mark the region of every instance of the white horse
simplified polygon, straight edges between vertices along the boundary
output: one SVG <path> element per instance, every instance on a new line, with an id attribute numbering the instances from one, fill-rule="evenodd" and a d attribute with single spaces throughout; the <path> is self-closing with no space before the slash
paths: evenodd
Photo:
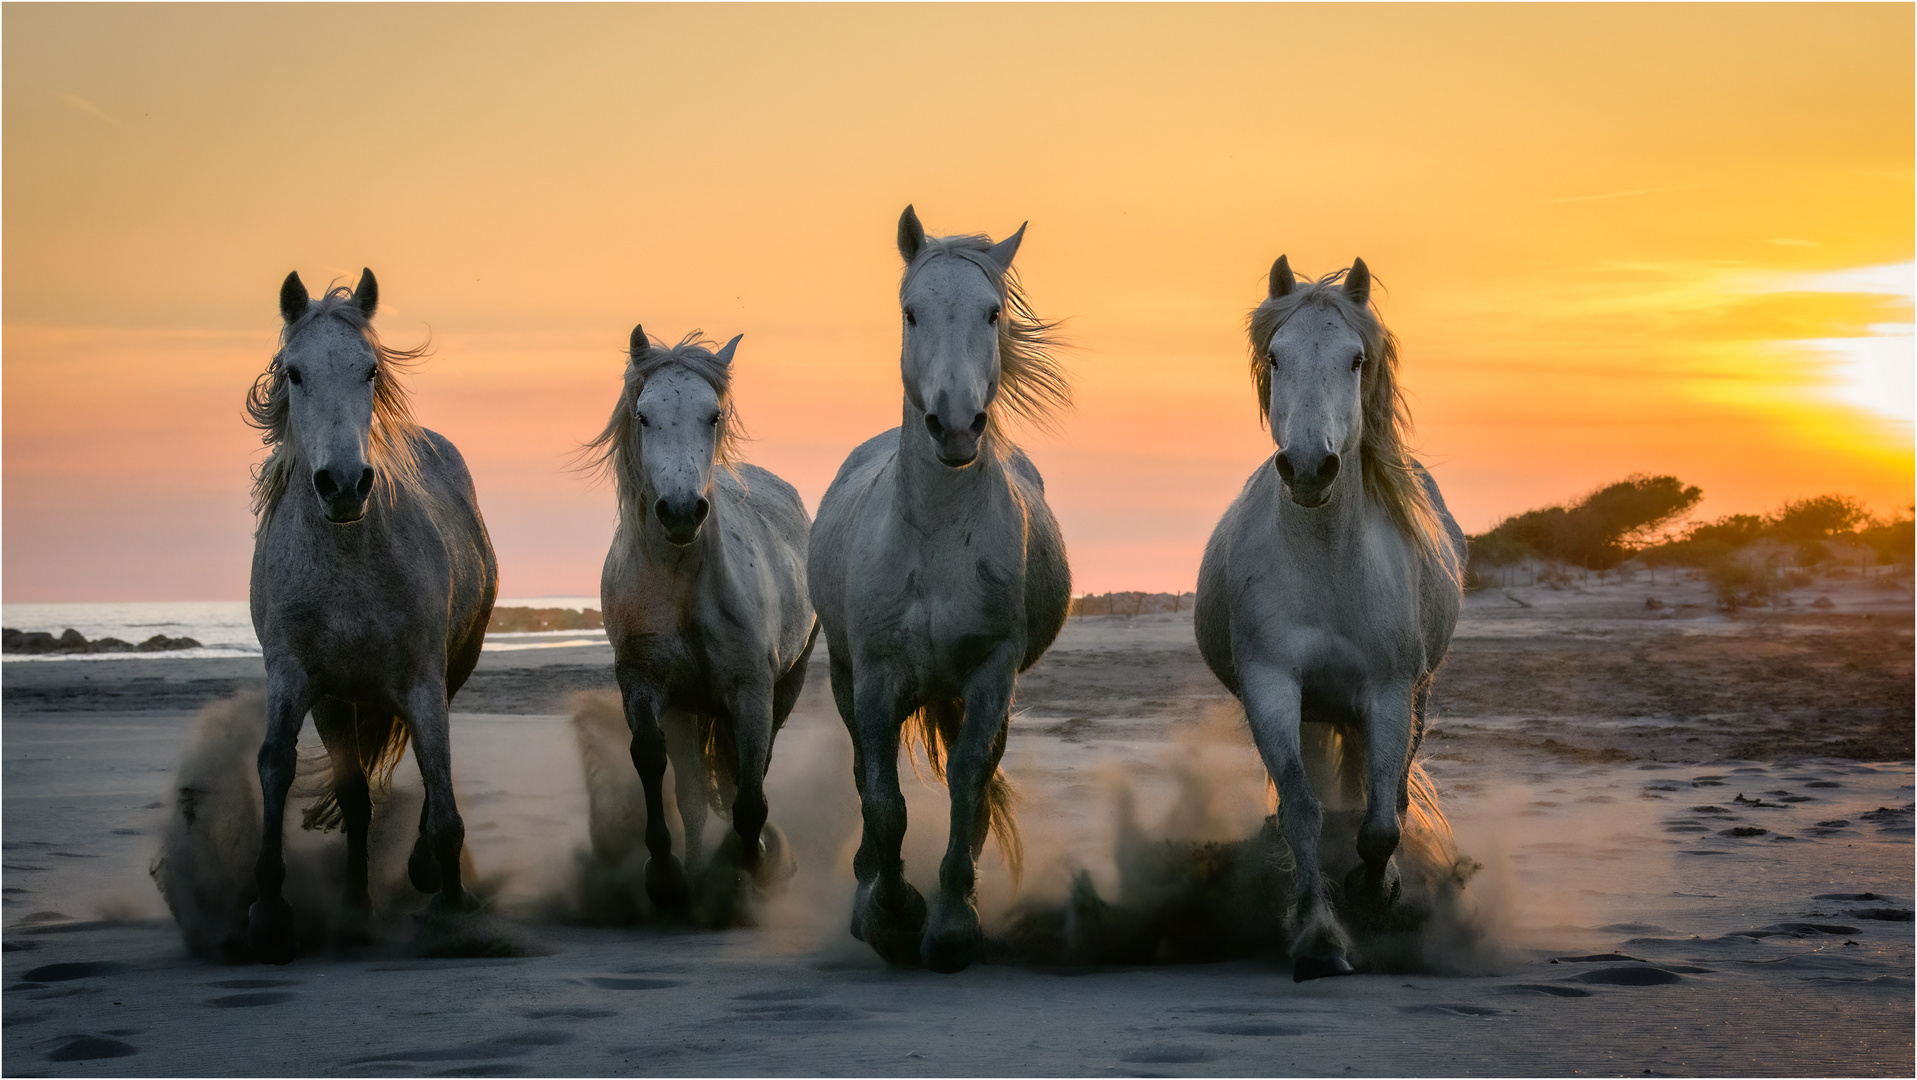
<path id="1" fill-rule="evenodd" d="M 1363 920 L 1381 917 L 1399 893 L 1395 853 L 1407 810 L 1441 823 L 1426 786 L 1412 778 L 1432 676 L 1446 654 L 1460 608 L 1464 537 L 1443 506 L 1436 484 L 1403 446 L 1410 416 L 1397 382 L 1397 342 L 1369 307 L 1371 278 L 1364 262 L 1301 285 L 1281 256 L 1270 274 L 1269 295 L 1251 314 L 1252 373 L 1277 451 L 1250 479 L 1216 527 L 1202 560 L 1195 611 L 1197 642 L 1210 668 L 1244 704 L 1255 741 L 1279 795 L 1279 824 L 1296 863 L 1287 924 L 1296 980 L 1351 973 L 1350 942 L 1331 907 L 1320 869 L 1321 802 L 1314 789 L 1362 791 L 1365 808 L 1356 846 L 1360 861 L 1343 883 L 1347 911 Z M 1336 753 L 1334 741 L 1301 729 L 1307 722 L 1356 738 L 1360 753 Z"/>
<path id="2" fill-rule="evenodd" d="M 662 777 L 670 759 L 690 866 L 698 863 L 708 804 L 731 818 L 740 863 L 762 879 L 783 868 L 784 851 L 765 859 L 770 828 L 764 782 L 775 737 L 800 694 L 817 626 L 808 597 L 805 572 L 810 521 L 794 488 L 766 469 L 736 461 L 740 433 L 728 384 L 738 336 L 716 351 L 694 332 L 672 348 L 652 344 L 642 327 L 634 327 L 621 397 L 605 430 L 589 445 L 616 483 L 620 519 L 602 575 L 602 604 L 631 740 L 631 757 L 645 788 L 648 897 L 660 910 L 684 911 L 690 899 L 685 867 L 675 858 L 663 808 Z"/>
<path id="3" fill-rule="evenodd" d="M 404 364 L 423 354 L 385 348 L 369 326 L 377 305 L 377 282 L 367 269 L 354 290 L 339 288 L 314 301 L 294 272 L 281 289 L 282 346 L 248 395 L 247 416 L 274 451 L 255 474 L 254 501 L 259 520 L 250 586 L 251 615 L 263 650 L 269 685 L 267 731 L 257 758 L 265 806 L 255 901 L 249 914 L 249 947 L 260 962 L 287 963 L 296 951 L 292 909 L 283 898 L 282 818 L 297 762 L 297 737 L 309 708 L 331 761 L 331 789 L 307 815 L 308 824 L 343 821 L 349 845 L 344 904 L 350 916 L 368 912 L 367 843 L 372 787 L 385 785 L 410 736 L 426 790 L 420 836 L 409 865 L 410 879 L 421 892 L 437 892 L 433 911 L 450 914 L 465 907 L 460 858 L 464 834 L 451 783 L 448 704 L 477 663 L 496 593 L 497 568 L 468 469 L 451 442 L 413 422 L 397 376 Z"/>
<path id="4" fill-rule="evenodd" d="M 975 863 L 988 833 L 996 835 L 1016 875 L 1021 853 L 1008 783 L 1000 769 L 1017 675 L 1040 657 L 1061 629 L 1069 607 L 1070 576 L 1057 524 L 1045 502 L 1041 477 L 999 425 L 1006 409 L 1041 422 L 1070 400 L 1063 374 L 1046 350 L 1050 326 L 1034 318 L 1010 269 L 1025 229 L 996 244 L 981 236 L 928 238 L 910 206 L 899 219 L 898 246 L 906 264 L 902 287 L 904 424 L 864 443 L 847 458 L 821 502 L 807 576 L 829 646 L 833 695 L 854 743 L 854 775 L 864 811 L 852 932 L 890 961 L 956 972 L 976 958 L 981 941 L 975 896 Z M 925 902 L 903 876 L 901 853 L 907 811 L 899 783 L 900 734 L 909 717 L 935 773 L 947 778 L 951 799 L 949 840 L 929 921 Z"/>

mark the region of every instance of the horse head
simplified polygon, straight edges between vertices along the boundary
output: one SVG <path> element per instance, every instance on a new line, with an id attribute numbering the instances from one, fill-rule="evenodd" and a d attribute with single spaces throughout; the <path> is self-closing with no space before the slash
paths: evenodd
<path id="1" fill-rule="evenodd" d="M 1344 462 L 1354 464 L 1364 435 L 1364 370 L 1368 361 L 1365 337 L 1354 323 L 1351 308 L 1362 314 L 1369 301 L 1371 278 L 1364 261 L 1357 259 L 1340 284 L 1307 283 L 1298 302 L 1262 340 L 1254 342 L 1269 373 L 1266 406 L 1271 435 L 1278 449 L 1273 462 L 1294 503 L 1309 508 L 1325 505 Z M 1288 299 L 1301 289 L 1283 255 L 1271 269 L 1268 303 Z"/>
<path id="2" fill-rule="evenodd" d="M 1024 226 L 1004 241 L 976 248 L 939 239 L 928 240 L 913 208 L 908 205 L 899 221 L 898 246 L 907 268 L 900 295 L 904 327 L 901 364 L 906 401 L 923 417 L 923 425 L 940 463 L 961 469 L 975 461 L 1001 382 L 1001 320 L 1005 315 L 1005 279 L 1022 239 Z"/>
<path id="3" fill-rule="evenodd" d="M 287 328 L 278 363 L 287 386 L 288 435 L 298 460 L 310 471 L 310 482 L 325 519 L 336 524 L 350 524 L 363 516 L 375 482 L 370 445 L 380 358 L 364 327 L 377 308 L 377 282 L 368 268 L 351 294 L 351 307 L 324 307 L 308 316 L 314 303 L 296 272 L 288 274 L 280 292 L 280 309 Z M 352 311 L 358 318 L 331 316 Z"/>
<path id="4" fill-rule="evenodd" d="M 741 334 L 714 352 L 688 342 L 670 350 L 652 347 L 641 325 L 634 328 L 630 342 L 631 372 L 640 380 L 631 395 L 631 417 L 639 474 L 635 478 L 640 506 L 657 519 L 670 543 L 681 546 L 693 543 L 709 513 L 714 465 L 723 459 L 731 416 L 727 387 L 732 359 Z"/>

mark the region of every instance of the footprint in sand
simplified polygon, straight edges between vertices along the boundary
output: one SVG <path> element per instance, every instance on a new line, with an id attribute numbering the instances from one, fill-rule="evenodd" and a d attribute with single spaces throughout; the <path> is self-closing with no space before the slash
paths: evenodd
<path id="1" fill-rule="evenodd" d="M 1210 1051 L 1197 1047 L 1173 1044 L 1148 1044 L 1127 1052 L 1118 1059 L 1122 1062 L 1132 1064 L 1192 1064 L 1211 1060 Z"/>
<path id="2" fill-rule="evenodd" d="M 1192 1030 L 1206 1034 L 1245 1037 L 1288 1037 L 1299 1036 L 1313 1033 L 1313 1029 L 1291 1025 L 1257 1022 L 1245 1022 L 1193 1027 Z"/>
<path id="3" fill-rule="evenodd" d="M 131 1056 L 140 1052 L 137 1047 L 117 1039 L 83 1035 L 60 1036 L 62 1043 L 45 1055 L 49 1061 L 60 1062 L 96 1060 Z"/>
<path id="4" fill-rule="evenodd" d="M 559 1045 L 572 1041 L 573 1035 L 563 1032 L 535 1030 L 462 1045 L 397 1051 L 353 1059 L 349 1064 L 356 1065 L 395 1062 L 483 1061 L 489 1059 L 521 1057 L 539 1048 Z"/>
<path id="5" fill-rule="evenodd" d="M 1497 989 L 1499 993 L 1508 994 L 1524 993 L 1563 998 L 1580 998 L 1592 996 L 1591 992 L 1580 988 L 1539 984 L 1514 984 Z"/>
<path id="6" fill-rule="evenodd" d="M 260 1007 L 280 1004 L 297 999 L 299 995 L 288 992 L 258 992 L 227 995 L 207 1000 L 199 1003 L 206 1007 L 227 1009 Z"/>
<path id="7" fill-rule="evenodd" d="M 1503 1015 L 1503 1010 L 1482 1006 L 1466 1004 L 1444 1004 L 1433 1003 L 1425 1004 L 1399 1006 L 1398 1011 L 1408 1014 L 1438 1015 L 1469 1018 L 1485 1018 L 1493 1016 Z"/>
<path id="8" fill-rule="evenodd" d="M 1576 981 L 1589 984 L 1624 986 L 1646 986 L 1675 984 L 1683 981 L 1683 977 L 1674 972 L 1652 966 L 1632 967 L 1605 967 L 1572 976 Z"/>
<path id="9" fill-rule="evenodd" d="M 680 985 L 675 980 L 623 976 L 591 977 L 583 981 L 599 989 L 629 991 L 662 989 Z"/>
<path id="10" fill-rule="evenodd" d="M 115 974 L 128 970 L 130 965 L 118 962 L 70 962 L 44 965 L 29 970 L 21 976 L 23 981 L 45 983 L 69 981 L 84 978 Z"/>

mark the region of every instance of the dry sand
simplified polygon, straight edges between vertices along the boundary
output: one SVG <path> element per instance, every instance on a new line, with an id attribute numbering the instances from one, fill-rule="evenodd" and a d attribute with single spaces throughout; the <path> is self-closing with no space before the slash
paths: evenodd
<path id="1" fill-rule="evenodd" d="M 257 663 L 177 660 L 9 664 L 4 669 L 4 1069 L 9 1075 L 166 1074 L 489 1075 L 586 1074 L 1912 1074 L 1912 609 L 1910 593 L 1853 581 L 1796 593 L 1789 609 L 1719 615 L 1696 584 L 1476 593 L 1437 691 L 1426 762 L 1443 786 L 1461 850 L 1485 867 L 1465 886 L 1479 938 L 1414 969 L 1294 985 L 1280 959 L 1258 954 L 1224 963 L 1085 968 L 989 962 L 952 977 L 888 968 L 846 934 L 857 814 L 844 731 L 826 693 L 823 657 L 775 752 L 768 795 L 802 870 L 751 928 L 721 931 L 581 926 L 580 853 L 587 845 L 587 798 L 564 702 L 569 692 L 609 685 L 609 650 L 596 647 L 488 654 L 455 708 L 455 766 L 470 848 L 491 899 L 472 934 L 486 958 L 424 959 L 403 886 L 388 889 L 382 944 L 306 955 L 289 967 L 223 966 L 190 957 L 148 876 L 198 708 L 260 678 Z M 1005 765 L 1024 795 L 1028 901 L 1062 897 L 1074 869 L 1114 894 L 1118 788 L 1135 790 L 1139 822 L 1155 837 L 1230 840 L 1250 834 L 1265 814 L 1262 775 L 1230 702 L 1197 659 L 1188 616 L 1077 619 L 1024 685 Z M 908 872 L 927 889 L 944 833 L 944 794 L 909 781 Z M 337 835 L 299 834 L 292 883 L 322 894 L 344 847 Z M 1007 927 L 1014 898 L 997 854 L 981 867 L 988 929 Z M 403 823 L 418 804 L 410 761 L 385 815 Z M 1646 611 L 1647 593 L 1680 607 Z"/>

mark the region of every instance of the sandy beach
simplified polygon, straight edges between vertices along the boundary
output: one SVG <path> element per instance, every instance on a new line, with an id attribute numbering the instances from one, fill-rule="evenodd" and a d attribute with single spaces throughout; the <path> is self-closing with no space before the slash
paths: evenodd
<path id="1" fill-rule="evenodd" d="M 200 709 L 261 681 L 256 660 L 126 660 L 5 665 L 4 1069 L 9 1075 L 1094 1074 L 1133 1075 L 1768 1075 L 1912 1073 L 1912 594 L 1852 578 L 1793 593 L 1789 608 L 1720 614 L 1699 583 L 1490 590 L 1472 595 L 1438 688 L 1423 760 L 1443 789 L 1460 852 L 1475 863 L 1455 941 L 1428 940 L 1424 959 L 1349 978 L 1293 984 L 1283 959 L 1255 949 L 1218 963 L 1042 964 L 1005 942 L 1020 913 L 1061 902 L 1078 871 L 1106 898 L 1117 894 L 1121 791 L 1132 792 L 1131 830 L 1155 843 L 1242 840 L 1266 815 L 1262 773 L 1232 702 L 1199 661 L 1187 615 L 1078 618 L 1023 684 L 1005 766 L 1022 793 L 1028 869 L 1017 896 L 991 848 L 982 863 L 981 901 L 996 957 L 954 977 L 889 968 L 846 933 L 857 816 L 846 735 L 827 694 L 823 655 L 774 753 L 768 796 L 801 869 L 744 927 L 604 926 L 582 884 L 589 804 L 568 712 L 570 694 L 610 686 L 610 650 L 600 646 L 490 653 L 454 704 L 454 763 L 470 850 L 488 900 L 465 948 L 436 947 L 414 924 L 399 866 L 419 783 L 409 758 L 386 807 L 377 942 L 311 952 L 284 969 L 192 958 L 149 875 Z M 927 887 L 944 834 L 944 792 L 909 780 L 908 873 Z M 344 846 L 337 834 L 296 834 L 290 888 L 325 893 Z"/>

